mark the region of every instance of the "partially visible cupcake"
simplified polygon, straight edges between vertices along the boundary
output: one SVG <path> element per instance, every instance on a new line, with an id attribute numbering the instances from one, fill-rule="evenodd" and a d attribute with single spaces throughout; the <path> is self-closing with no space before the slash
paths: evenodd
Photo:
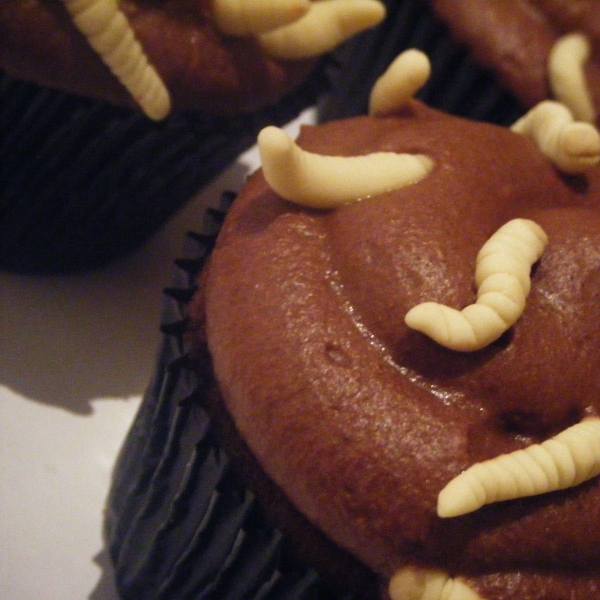
<path id="1" fill-rule="evenodd" d="M 330 1 L 314 3 L 309 0 L 174 0 L 155 4 L 134 0 L 66 0 L 58 3 L 0 0 L 0 68 L 13 76 L 49 87 L 126 106 L 139 105 L 151 118 L 164 118 L 171 108 L 222 114 L 234 114 L 253 111 L 272 104 L 298 86 L 322 56 L 349 37 L 378 23 L 384 16 L 384 6 L 377 0 L 344 0 L 342 4 Z"/>
<path id="2" fill-rule="evenodd" d="M 260 128 L 271 123 L 284 124 L 316 100 L 325 83 L 322 74 L 318 71 L 297 91 L 273 106 L 254 113 L 235 116 L 218 116 L 197 112 L 177 112 L 159 122 L 148 119 L 140 112 L 50 89 L 0 74 L 0 120 L 3 128 L 0 146 L 1 197 L 0 202 L 0 268 L 27 273 L 65 273 L 100 267 L 140 246 L 176 211 L 229 164 L 238 154 L 253 143 Z"/>
<path id="3" fill-rule="evenodd" d="M 190 238 L 198 252 L 178 263 L 183 276 L 168 293 L 163 352 L 153 381 L 118 462 L 107 512 L 107 538 L 122 598 L 215 598 L 307 599 L 590 600 L 600 592 L 600 440 L 598 295 L 600 291 L 600 135 L 592 125 L 579 123 L 559 103 L 541 104 L 510 130 L 445 115 L 412 98 L 430 68 L 420 52 L 401 55 L 370 93 L 369 115 L 303 129 L 296 143 L 276 128 L 267 128 L 258 137 L 263 166 L 237 194 L 215 241 L 210 230 Z"/>
<path id="4" fill-rule="evenodd" d="M 385 0 L 387 17 L 380 25 L 350 40 L 334 51 L 328 73 L 331 83 L 330 89 L 322 101 L 323 118 L 327 120 L 367 113 L 370 89 L 400 52 L 412 48 L 420 49 L 430 57 L 433 67 L 432 76 L 418 94 L 419 98 L 430 106 L 456 115 L 508 126 L 524 113 L 524 107 L 514 94 L 499 86 L 494 73 L 474 61 L 467 47 L 457 42 L 449 29 L 434 11 L 431 3 L 411 0 Z M 462 2 L 452 3 L 462 6 Z"/>
<path id="5" fill-rule="evenodd" d="M 30 272 L 62 272 L 98 266 L 139 245 L 185 201 L 255 139 L 258 130 L 267 123 L 285 123 L 314 101 L 324 85 L 320 59 L 345 38 L 380 21 L 385 11 L 378 0 L 345 0 L 343 13 L 338 2 L 311 3 L 307 0 L 241 3 L 235 0 L 177 0 L 165 3 L 100 0 L 67 0 L 58 3 L 0 0 L 0 96 L 2 197 L 0 207 L 0 267 Z"/>
<path id="6" fill-rule="evenodd" d="M 503 2 L 438 0 L 415 2 L 411 0 L 386 0 L 387 17 L 381 25 L 346 44 L 335 52 L 338 63 L 332 70 L 333 88 L 326 102 L 326 115 L 332 118 L 364 113 L 369 99 L 363 83 L 373 83 L 400 51 L 413 47 L 423 50 L 431 57 L 435 74 L 418 96 L 430 105 L 461 116 L 503 124 L 510 124 L 528 109 L 545 99 L 558 100 L 568 105 L 578 119 L 597 123 L 600 105 L 600 2 L 593 0 L 578 3 L 567 0 L 507 0 Z M 575 101 L 569 91 L 574 85 L 586 88 L 585 98 L 579 93 Z"/>

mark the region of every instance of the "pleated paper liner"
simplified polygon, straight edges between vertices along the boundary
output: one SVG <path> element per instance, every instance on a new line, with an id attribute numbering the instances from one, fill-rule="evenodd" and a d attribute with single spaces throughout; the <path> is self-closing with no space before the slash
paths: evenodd
<path id="1" fill-rule="evenodd" d="M 188 235 L 185 257 L 177 261 L 178 271 L 174 285 L 167 289 L 162 319 L 163 338 L 154 378 L 148 389 L 119 457 L 107 506 L 106 539 L 115 570 L 117 587 L 122 600 L 182 600 L 186 599 L 235 600 L 350 600 L 355 595 L 330 587 L 315 570 L 292 561 L 286 551 L 288 540 L 279 530 L 270 526 L 253 493 L 247 490 L 231 465 L 231 457 L 221 446 L 206 408 L 215 385 L 208 370 L 204 375 L 191 366 L 183 340 L 187 305 L 196 288 L 196 277 L 213 245 L 221 214 L 211 211 L 208 215 L 212 232 Z"/>
<path id="2" fill-rule="evenodd" d="M 324 84 L 323 71 L 318 69 L 302 88 L 274 106 L 259 112 L 232 117 L 215 117 L 197 113 L 178 113 L 157 124 L 138 112 L 117 108 L 105 103 L 64 93 L 12 78 L 0 72 L 0 268 L 29 273 L 64 273 L 99 267 L 137 248 L 202 187 L 220 172 L 243 151 L 255 143 L 257 133 L 267 124 L 283 125 L 313 103 Z"/>
<path id="3" fill-rule="evenodd" d="M 333 52 L 328 68 L 330 88 L 321 101 L 321 114 L 323 121 L 367 113 L 369 94 L 376 80 L 402 51 L 411 48 L 420 49 L 428 55 L 432 64 L 431 78 L 417 96 L 430 106 L 458 116 L 505 125 L 511 124 L 525 111 L 515 98 L 499 86 L 491 73 L 478 67 L 471 59 L 467 49 L 453 42 L 448 28 L 434 16 L 428 3 L 423 0 L 383 0 L 387 9 L 387 17 L 381 25 L 354 38 Z"/>

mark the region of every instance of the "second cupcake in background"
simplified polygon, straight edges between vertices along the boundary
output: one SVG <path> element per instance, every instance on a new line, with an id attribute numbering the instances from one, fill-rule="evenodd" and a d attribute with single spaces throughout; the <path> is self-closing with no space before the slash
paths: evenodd
<path id="1" fill-rule="evenodd" d="M 590 600 L 599 590 L 600 446 L 598 283 L 600 232 L 600 135 L 592 124 L 577 122 L 566 107 L 554 102 L 537 105 L 509 129 L 448 116 L 413 99 L 431 71 L 423 53 L 411 51 L 399 56 L 369 93 L 368 115 L 303 129 L 296 142 L 278 128 L 265 128 L 257 139 L 263 164 L 234 199 L 218 237 L 192 236 L 204 254 L 178 263 L 185 270 L 179 287 L 171 289 L 164 355 L 119 460 L 107 514 L 107 536 L 122 598 L 220 598 L 303 599 Z"/>

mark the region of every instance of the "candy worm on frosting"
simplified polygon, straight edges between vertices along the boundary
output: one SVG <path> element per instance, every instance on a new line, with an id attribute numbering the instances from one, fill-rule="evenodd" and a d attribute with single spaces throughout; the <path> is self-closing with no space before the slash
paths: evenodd
<path id="1" fill-rule="evenodd" d="M 544 442 L 473 465 L 448 483 L 438 496 L 437 513 L 442 518 L 455 517 L 474 511 L 489 503 L 528 497 L 574 487 L 600 474 L 600 418 L 589 417 Z"/>
<path id="2" fill-rule="evenodd" d="M 518 320 L 524 310 L 526 298 L 530 290 L 530 268 L 541 256 L 547 242 L 547 236 L 539 225 L 527 219 L 513 219 L 497 230 L 479 251 L 476 261 L 475 282 L 478 287 L 476 302 L 460 310 L 434 302 L 424 302 L 412 308 L 405 316 L 407 326 L 428 336 L 441 345 L 453 350 L 465 352 L 479 350 L 496 340 Z"/>
<path id="3" fill-rule="evenodd" d="M 342 42 L 359 32 L 378 24 L 385 16 L 385 6 L 378 0 L 319 0 L 311 3 L 310 10 L 295 22 L 258 36 L 262 49 L 269 55 L 275 58 L 290 60 L 319 56 L 328 52 Z"/>
<path id="4" fill-rule="evenodd" d="M 591 96 L 585 77 L 584 68 L 591 54 L 591 47 L 589 39 L 585 35 L 578 33 L 570 33 L 558 39 L 550 52 L 548 60 L 548 77 L 553 96 L 569 108 L 577 120 L 591 123 L 595 121 L 596 115 Z"/>
<path id="5" fill-rule="evenodd" d="M 274 58 L 297 59 L 314 57 L 327 52 L 353 35 L 380 22 L 385 17 L 385 8 L 379 0 L 321 0 L 315 3 L 308 0 L 213 0 L 213 16 L 217 29 L 226 35 L 243 36 L 256 36 L 266 54 Z M 161 77 L 149 60 L 131 25 L 119 7 L 119 0 L 62 0 L 74 24 L 97 54 L 150 118 L 158 120 L 167 117 L 171 107 L 170 95 Z"/>
<path id="6" fill-rule="evenodd" d="M 511 130 L 534 140 L 542 153 L 550 159 L 558 168 L 567 173 L 581 173 L 600 162 L 600 135 L 596 127 L 589 123 L 575 121 L 573 115 L 567 107 L 557 102 L 548 100 L 540 102 L 512 125 Z"/>
<path id="7" fill-rule="evenodd" d="M 373 116 L 383 116 L 392 114 L 406 105 L 430 78 L 431 66 L 428 56 L 420 50 L 410 49 L 399 54 L 382 75 L 376 81 L 371 91 L 369 101 L 369 114 Z"/>
<path id="8" fill-rule="evenodd" d="M 311 0 L 213 0 L 212 12 L 216 23 L 220 31 L 225 34 L 236 36 L 258 35 L 288 25 L 304 16 L 311 8 Z"/>
<path id="9" fill-rule="evenodd" d="M 482 600 L 480 596 L 464 582 L 458 578 L 452 578 L 445 571 L 427 568 L 420 568 L 409 566 L 398 570 L 391 578 L 388 589 L 391 600 Z"/>
<path id="10" fill-rule="evenodd" d="M 327 209 L 416 183 L 428 174 L 433 168 L 433 160 L 427 156 L 403 153 L 379 152 L 353 157 L 329 156 L 320 155 L 303 150 L 282 130 L 275 127 L 267 127 L 261 131 L 258 137 L 258 144 L 264 176 L 271 187 L 286 200 L 312 208 Z M 409 50 L 402 53 L 378 80 L 373 89 L 370 104 L 370 112 L 377 115 L 390 114 L 408 102 L 429 77 L 430 65 L 427 56 L 418 50 Z"/>
<path id="11" fill-rule="evenodd" d="M 378 152 L 360 156 L 345 157 L 320 155 L 303 150 L 281 129 L 270 125 L 262 130 L 258 137 L 258 144 L 264 176 L 271 188 L 286 200 L 308 207 L 325 209 L 334 207 L 416 183 L 428 174 L 433 166 L 433 161 L 424 155 L 402 154 L 391 152 Z"/>

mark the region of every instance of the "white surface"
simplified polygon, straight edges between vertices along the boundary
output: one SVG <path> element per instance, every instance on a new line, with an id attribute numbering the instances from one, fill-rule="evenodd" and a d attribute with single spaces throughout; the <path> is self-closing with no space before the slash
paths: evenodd
<path id="1" fill-rule="evenodd" d="M 205 205 L 218 203 L 221 191 L 238 189 L 248 173 L 257 166 L 256 148 L 242 155 L 234 165 L 193 200 L 142 249 L 106 269 L 84 275 L 69 277 L 26 277 L 0 272 L 0 599 L 6 600 L 116 600 L 102 537 L 102 511 L 109 485 L 113 463 L 151 375 L 159 339 L 158 328 L 162 289 L 170 283 L 173 270 L 172 262 L 180 253 L 186 231 L 199 226 Z M 294 136 L 300 123 L 314 121 L 314 111 L 307 111 L 286 129 Z"/>

